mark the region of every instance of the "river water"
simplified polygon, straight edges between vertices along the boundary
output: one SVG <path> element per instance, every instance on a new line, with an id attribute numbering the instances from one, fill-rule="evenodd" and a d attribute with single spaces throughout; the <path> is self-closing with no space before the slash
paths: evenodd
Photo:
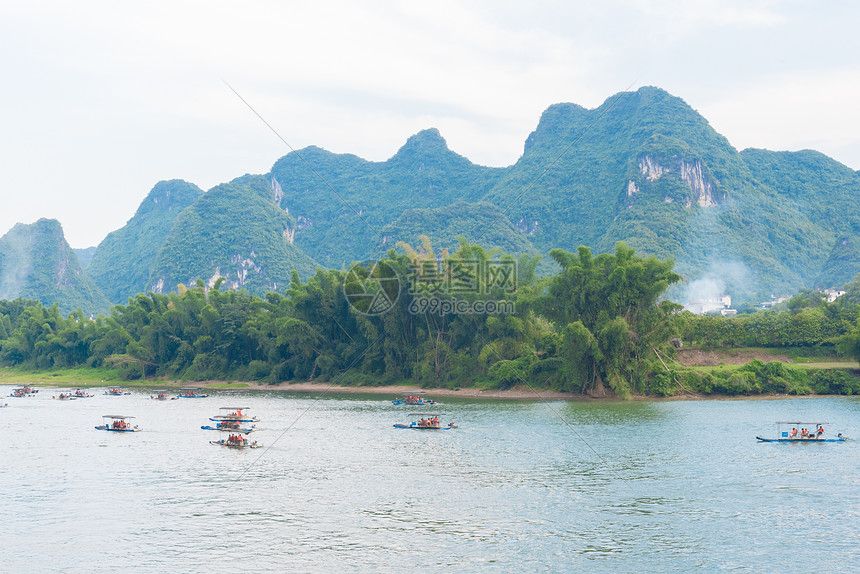
<path id="1" fill-rule="evenodd" d="M 789 419 L 831 422 L 827 430 L 860 439 L 860 399 L 851 397 L 790 399 L 623 402 L 504 401 L 447 399 L 433 409 L 459 424 L 458 429 L 432 432 L 394 429 L 392 423 L 409 421 L 411 407 L 391 405 L 391 396 L 290 394 L 273 392 L 214 392 L 209 398 L 154 401 L 146 391 L 68 401 L 50 400 L 58 391 L 45 388 L 32 398 L 7 398 L 12 386 L 1 387 L 0 412 L 0 522 L 3 526 L 1 572 L 199 572 L 222 569 L 273 572 L 427 572 L 452 571 L 471 572 L 839 572 L 860 571 L 860 441 L 822 444 L 759 444 L 755 435 L 775 435 L 774 421 Z M 247 407 L 262 420 L 252 437 L 267 448 L 239 451 L 208 444 L 220 434 L 199 429 L 224 406 Z M 111 433 L 95 430 L 105 414 L 133 415 L 142 433 Z"/>

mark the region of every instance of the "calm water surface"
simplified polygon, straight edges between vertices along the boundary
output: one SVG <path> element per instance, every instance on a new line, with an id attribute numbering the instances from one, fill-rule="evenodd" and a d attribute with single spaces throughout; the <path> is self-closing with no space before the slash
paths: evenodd
<path id="1" fill-rule="evenodd" d="M 7 398 L 12 386 L 0 387 L 0 437 L 0 521 L 4 525 L 0 572 L 192 572 L 239 567 L 248 571 L 344 572 L 428 571 L 506 572 L 689 572 L 693 570 L 743 572 L 860 572 L 860 510 L 859 441 L 825 444 L 769 444 L 756 442 L 755 434 L 774 435 L 776 419 L 829 420 L 829 430 L 860 439 L 860 398 L 585 403 L 446 400 L 436 408 L 461 428 L 438 433 L 393 429 L 394 422 L 408 422 L 410 407 L 392 405 L 388 396 L 329 395 L 322 397 L 287 393 L 221 392 L 204 399 L 151 400 L 148 392 L 65 401 L 50 400 L 59 391 L 45 388 L 33 398 Z M 223 406 L 245 406 L 262 419 L 252 437 L 270 448 L 240 451 L 209 445 L 220 433 L 199 429 Z M 108 433 L 94 429 L 104 414 L 134 415 L 142 433 Z"/>

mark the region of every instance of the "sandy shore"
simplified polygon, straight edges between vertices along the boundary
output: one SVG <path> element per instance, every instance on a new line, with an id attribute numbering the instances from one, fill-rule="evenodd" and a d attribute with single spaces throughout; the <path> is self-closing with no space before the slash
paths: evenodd
<path id="1" fill-rule="evenodd" d="M 502 399 L 538 401 L 543 400 L 559 400 L 583 402 L 609 402 L 626 401 L 609 393 L 604 398 L 572 393 L 530 388 L 522 384 L 507 390 L 488 390 L 476 388 L 446 389 L 423 388 L 409 385 L 373 386 L 354 387 L 312 382 L 284 382 L 274 385 L 250 381 L 233 381 L 215 380 L 192 382 L 184 382 L 161 379 L 141 381 L 78 381 L 46 380 L 44 376 L 35 375 L 31 377 L 18 377 L 13 381 L 4 381 L 0 376 L 0 385 L 18 386 L 23 384 L 51 388 L 94 388 L 114 386 L 129 389 L 157 389 L 204 388 L 212 390 L 254 390 L 262 392 L 278 391 L 317 394 L 324 393 L 331 394 L 384 395 L 392 398 L 407 394 L 422 394 L 428 397 L 460 397 L 470 399 Z M 681 393 L 668 397 L 660 397 L 635 394 L 629 398 L 634 401 L 732 400 L 754 400 L 812 398 L 825 397 L 833 395 L 791 395 L 777 394 L 732 396 L 720 395 L 704 395 L 696 393 Z"/>

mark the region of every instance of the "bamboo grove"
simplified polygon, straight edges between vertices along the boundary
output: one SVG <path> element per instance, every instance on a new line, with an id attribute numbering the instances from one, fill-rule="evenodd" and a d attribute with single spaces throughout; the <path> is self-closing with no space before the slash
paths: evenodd
<path id="1" fill-rule="evenodd" d="M 558 270 L 554 276 L 539 279 L 534 272 L 539 258 L 526 256 L 517 258 L 461 240 L 457 252 L 436 254 L 426 237 L 418 249 L 399 243 L 400 251 L 390 250 L 381 262 L 396 272 L 399 283 L 390 308 L 376 315 L 359 312 L 345 296 L 357 289 L 354 271 L 320 269 L 304 284 L 295 272 L 287 290 L 258 298 L 243 291 L 221 290 L 221 279 L 210 286 L 201 281 L 168 294 L 138 294 L 106 316 L 90 318 L 78 311 L 62 317 L 56 305 L 49 307 L 28 300 L 0 301 L 0 361 L 4 365 L 38 370 L 84 366 L 117 368 L 128 379 L 163 377 L 176 380 L 330 381 L 344 385 L 413 384 L 428 387 L 478 386 L 503 389 L 519 385 L 597 395 L 674 394 L 685 384 L 672 362 L 671 339 L 695 332 L 694 320 L 676 304 L 659 298 L 668 286 L 681 280 L 670 261 L 639 257 L 621 242 L 613 252 L 596 256 L 582 246 L 576 254 L 554 249 L 550 255 Z M 416 309 L 416 301 L 422 294 L 415 268 L 454 269 L 453 263 L 471 262 L 471 266 L 456 265 L 460 276 L 486 288 L 470 293 L 433 292 L 438 301 L 457 298 L 471 304 L 478 300 L 511 303 L 508 313 L 442 312 L 439 308 Z M 515 289 L 486 284 L 468 274 L 495 263 L 515 270 Z"/>

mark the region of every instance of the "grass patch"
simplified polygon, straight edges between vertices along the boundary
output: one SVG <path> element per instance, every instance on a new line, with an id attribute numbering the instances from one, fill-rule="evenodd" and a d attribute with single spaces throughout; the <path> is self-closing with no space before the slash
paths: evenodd
<path id="1" fill-rule="evenodd" d="M 800 368 L 813 369 L 853 369 L 855 370 L 860 369 L 860 365 L 856 362 L 848 362 L 829 361 L 825 362 L 806 362 L 793 364 L 795 366 Z"/>
<path id="2" fill-rule="evenodd" d="M 109 386 L 113 385 L 130 386 L 151 386 L 152 381 L 140 381 L 130 382 L 122 378 L 118 370 L 102 368 L 92 368 L 84 367 L 56 370 L 27 370 L 13 367 L 0 368 L 0 384 L 27 384 L 57 386 Z"/>

